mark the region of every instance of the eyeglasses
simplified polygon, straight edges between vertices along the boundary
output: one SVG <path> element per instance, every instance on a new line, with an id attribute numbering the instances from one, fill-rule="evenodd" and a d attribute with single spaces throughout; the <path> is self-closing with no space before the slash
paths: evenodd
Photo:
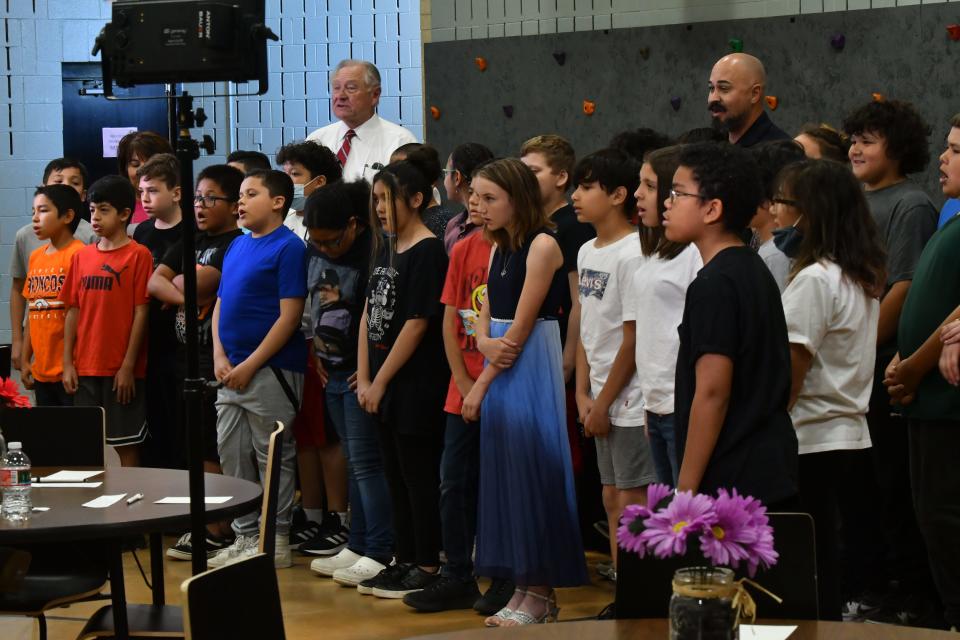
<path id="1" fill-rule="evenodd" d="M 792 199 L 780 198 L 773 198 L 772 201 L 775 204 L 780 204 L 785 206 L 796 207 L 797 205 L 797 201 Z"/>
<path id="2" fill-rule="evenodd" d="M 335 239 L 329 240 L 322 240 L 318 241 L 310 239 L 311 244 L 318 249 L 330 248 L 331 249 L 338 249 L 341 245 L 344 239 L 347 230 L 346 226 Z"/>
<path id="3" fill-rule="evenodd" d="M 218 201 L 231 202 L 235 202 L 235 199 L 225 197 L 209 195 L 196 195 L 194 199 L 194 204 L 200 204 L 202 208 L 210 208 L 215 207 Z"/>
<path id="4" fill-rule="evenodd" d="M 702 200 L 706 198 L 700 194 L 689 193 L 678 191 L 672 188 L 669 192 L 669 196 L 671 205 L 675 203 L 676 199 L 680 197 L 693 197 Z"/>

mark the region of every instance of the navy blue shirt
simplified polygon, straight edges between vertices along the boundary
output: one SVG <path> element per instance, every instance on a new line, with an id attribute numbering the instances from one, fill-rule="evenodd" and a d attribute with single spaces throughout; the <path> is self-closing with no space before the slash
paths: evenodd
<path id="1" fill-rule="evenodd" d="M 250 234 L 235 238 L 224 255 L 222 275 L 218 291 L 220 306 L 218 332 L 220 341 L 231 364 L 235 366 L 246 359 L 258 347 L 280 315 L 280 300 L 287 298 L 305 298 L 307 293 L 306 278 L 306 248 L 302 240 L 288 228 L 282 225 L 270 233 L 257 239 Z M 305 371 L 307 357 L 305 337 L 298 328 L 283 347 L 268 361 L 268 365 L 300 373 Z"/>

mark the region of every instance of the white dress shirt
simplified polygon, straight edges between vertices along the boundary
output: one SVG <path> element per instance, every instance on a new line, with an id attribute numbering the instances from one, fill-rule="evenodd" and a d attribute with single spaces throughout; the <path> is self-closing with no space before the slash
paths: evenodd
<path id="1" fill-rule="evenodd" d="M 372 168 L 376 162 L 386 166 L 389 162 L 390 155 L 400 146 L 417 141 L 414 135 L 403 127 L 385 120 L 374 114 L 371 118 L 355 129 L 356 136 L 351 140 L 351 149 L 343 170 L 343 180 L 355 181 L 361 177 L 370 181 L 378 171 Z M 349 127 L 340 120 L 312 132 L 307 139 L 324 145 L 336 154 L 340 150 Z"/>

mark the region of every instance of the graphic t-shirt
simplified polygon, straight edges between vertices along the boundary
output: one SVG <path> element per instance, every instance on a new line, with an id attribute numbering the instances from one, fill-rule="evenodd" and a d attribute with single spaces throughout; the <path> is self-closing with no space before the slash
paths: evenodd
<path id="1" fill-rule="evenodd" d="M 211 266 L 222 273 L 225 253 L 232 241 L 243 234 L 238 228 L 228 232 L 212 236 L 204 232 L 196 234 L 195 245 L 195 262 L 198 268 L 202 266 Z M 198 327 L 201 371 L 212 372 L 212 315 L 215 301 L 198 308 Z M 183 272 L 183 242 L 179 241 L 170 247 L 160 262 L 178 275 Z M 175 335 L 179 344 L 185 344 L 186 340 L 184 307 L 180 305 L 175 312 Z"/>
<path id="2" fill-rule="evenodd" d="M 699 488 L 700 493 L 715 494 L 719 488 L 734 489 L 770 505 L 797 495 L 798 441 L 787 409 L 791 380 L 791 365 L 783 307 L 775 281 L 759 256 L 747 246 L 725 248 L 702 268 L 687 290 L 682 322 L 679 328 L 680 343 L 676 371 L 675 402 L 675 432 L 677 457 L 682 466 L 688 434 L 696 432 L 700 425 L 689 422 L 697 384 L 696 367 L 701 355 L 712 354 L 727 356 L 733 365 L 729 402 L 722 426 Z"/>
<path id="3" fill-rule="evenodd" d="M 19 228 L 16 232 L 10 267 L 10 277 L 22 279 L 26 277 L 29 259 L 34 250 L 42 246 L 46 246 L 48 242 L 37 238 L 31 222 Z M 84 244 L 95 244 L 99 239 L 88 221 L 81 219 L 77 228 L 73 235 Z"/>
<path id="4" fill-rule="evenodd" d="M 630 314 L 630 296 L 633 276 L 644 260 L 637 234 L 631 233 L 614 243 L 598 248 L 594 239 L 581 246 L 578 259 L 579 291 L 581 311 L 580 338 L 589 364 L 591 395 L 595 400 L 603 388 L 623 341 L 623 325 Z M 644 422 L 644 408 L 639 378 L 636 370 L 609 408 L 610 422 L 619 427 L 643 426 Z"/>
<path id="5" fill-rule="evenodd" d="M 78 307 L 78 323 L 76 342 L 74 348 L 74 364 L 79 376 L 114 376 L 122 365 L 131 334 L 136 306 L 148 303 L 147 284 L 153 269 L 150 251 L 132 239 L 120 248 L 106 251 L 100 250 L 96 244 L 85 246 L 73 255 L 71 266 L 63 285 L 60 298 L 68 308 Z M 147 348 L 144 340 L 134 368 L 135 378 L 142 378 L 146 375 Z"/>
<path id="6" fill-rule="evenodd" d="M 476 327 L 481 309 L 486 301 L 487 275 L 492 245 L 484 236 L 482 232 L 477 232 L 456 243 L 453 248 L 441 299 L 444 305 L 455 307 L 457 311 L 457 337 L 464 363 L 470 377 L 476 381 L 483 369 L 484 358 L 477 348 L 477 338 Z M 462 410 L 463 397 L 451 376 L 444 409 L 448 413 L 459 415 Z"/>
<path id="7" fill-rule="evenodd" d="M 420 421 L 418 415 L 435 400 L 438 407 L 442 405 L 449 373 L 442 344 L 442 306 L 440 302 L 448 261 L 442 241 L 432 236 L 422 240 L 405 251 L 394 255 L 392 261 L 387 247 L 380 251 L 373 268 L 367 290 L 367 321 L 368 359 L 372 381 L 381 368 L 407 320 L 424 318 L 429 320 L 427 329 L 415 351 L 392 379 L 382 402 L 380 412 L 381 419 L 393 421 L 402 432 L 417 432 Z"/>
<path id="8" fill-rule="evenodd" d="M 34 359 L 32 369 L 34 379 L 43 382 L 58 382 L 62 376 L 62 368 L 65 309 L 64 303 L 59 299 L 62 286 L 72 263 L 73 255 L 86 246 L 79 240 L 75 239 L 63 249 L 48 254 L 47 250 L 50 245 L 46 244 L 34 250 L 29 259 L 23 294 L 27 302 L 29 330 Z"/>
<path id="9" fill-rule="evenodd" d="M 356 237 L 352 246 L 344 255 L 336 259 L 330 258 L 311 245 L 307 250 L 307 283 L 310 299 L 310 315 L 314 320 L 312 331 L 315 353 L 328 369 L 355 371 L 360 320 L 365 302 L 370 260 L 372 232 L 364 228 Z"/>
<path id="10" fill-rule="evenodd" d="M 242 235 L 236 238 L 226 250 L 218 294 L 220 305 L 218 335 L 230 363 L 235 366 L 245 360 L 260 344 L 280 315 L 280 299 L 306 298 L 306 249 L 304 243 L 289 229 L 282 225 L 265 236 Z M 295 372 L 304 373 L 307 359 L 306 344 L 303 334 L 298 329 L 280 350 L 268 361 L 268 365 Z"/>
<path id="11" fill-rule="evenodd" d="M 163 309 L 163 303 L 155 299 L 151 299 L 150 304 L 149 329 L 147 341 L 151 360 L 162 358 L 172 358 L 175 353 L 177 343 L 174 329 L 175 309 Z M 148 249 L 152 256 L 154 270 L 161 263 L 164 256 L 171 247 L 182 238 L 181 223 L 167 229 L 156 229 L 156 219 L 150 218 L 138 224 L 133 233 L 133 239 Z"/>

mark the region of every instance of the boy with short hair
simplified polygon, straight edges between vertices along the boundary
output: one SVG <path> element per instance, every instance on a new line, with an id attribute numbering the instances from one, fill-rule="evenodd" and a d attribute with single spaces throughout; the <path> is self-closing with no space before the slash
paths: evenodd
<path id="1" fill-rule="evenodd" d="M 665 236 L 672 242 L 694 242 L 705 264 L 688 288 L 682 322 L 676 377 L 676 446 L 680 468 L 678 489 L 711 494 L 722 488 L 754 496 L 773 510 L 797 496 L 798 442 L 787 408 L 791 381 L 791 366 L 783 307 L 775 281 L 759 256 L 739 239 L 763 198 L 758 167 L 748 151 L 723 143 L 699 143 L 683 147 L 664 218 Z"/>
<path id="2" fill-rule="evenodd" d="M 218 451 L 225 474 L 257 482 L 266 472 L 268 443 L 276 421 L 285 424 L 278 496 L 275 559 L 276 568 L 290 567 L 292 562 L 288 538 L 293 500 L 296 452 L 290 427 L 299 408 L 306 360 L 306 343 L 299 329 L 306 293 L 306 246 L 282 223 L 294 194 L 291 178 L 279 171 L 253 171 L 242 182 L 238 204 L 239 222 L 252 233 L 236 238 L 227 249 L 212 322 L 214 373 L 223 386 L 217 394 L 217 416 Z M 209 560 L 212 566 L 222 566 L 256 553 L 258 538 L 257 511 L 253 511 L 234 520 L 235 543 Z"/>
<path id="3" fill-rule="evenodd" d="M 175 309 L 156 299 L 151 299 L 149 317 L 147 374 L 146 385 L 150 391 L 147 398 L 147 422 L 151 437 L 145 446 L 145 459 L 148 465 L 169 468 L 184 467 L 175 442 L 178 431 L 176 406 L 181 401 L 176 392 L 175 378 L 177 342 L 175 335 Z M 133 229 L 133 239 L 151 251 L 155 270 L 165 254 L 181 237 L 181 208 L 180 163 L 174 155 L 162 152 L 151 157 L 136 170 L 140 201 L 148 217 Z"/>
<path id="4" fill-rule="evenodd" d="M 24 317 L 26 306 L 23 291 L 30 255 L 44 243 L 34 234 L 32 221 L 17 229 L 10 266 L 11 282 L 10 300 L 9 304 L 12 335 L 12 368 L 20 370 L 21 364 Z M 89 185 L 87 170 L 83 164 L 73 159 L 64 157 L 52 160 L 46 165 L 43 175 L 42 184 L 46 186 L 54 184 L 66 184 L 76 190 L 82 200 L 86 200 L 86 190 Z M 74 236 L 85 244 L 96 242 L 97 238 L 88 221 L 80 217 L 82 212 L 76 212 L 80 221 Z"/>
<path id="5" fill-rule="evenodd" d="M 792 140 L 780 140 L 762 143 L 751 148 L 751 152 L 759 167 L 763 190 L 763 198 L 748 226 L 752 231 L 758 253 L 772 274 L 781 293 L 785 290 L 792 263 L 791 257 L 799 247 L 799 234 L 795 235 L 790 231 L 778 234 L 775 231 L 777 224 L 772 212 L 772 208 L 776 196 L 777 178 L 782 169 L 791 164 L 805 159 L 803 147 Z"/>
<path id="6" fill-rule="evenodd" d="M 272 168 L 268 156 L 259 151 L 245 150 L 238 150 L 230 153 L 227 157 L 227 164 L 239 170 L 244 174 L 257 169 L 269 170 Z"/>
<path id="7" fill-rule="evenodd" d="M 211 321 L 225 253 L 232 241 L 242 234 L 237 227 L 237 201 L 244 175 L 239 169 L 226 165 L 212 165 L 202 170 L 197 178 L 194 210 L 198 229 L 195 245 L 199 342 L 199 374 L 210 381 L 214 378 Z M 176 310 L 176 337 L 178 341 L 175 380 L 177 398 L 182 397 L 186 367 L 184 347 L 186 340 L 185 331 L 183 279 L 183 243 L 179 239 L 164 255 L 149 281 L 148 290 L 152 297 Z M 203 414 L 204 470 L 209 473 L 222 473 L 217 449 L 216 432 L 217 417 L 214 393 L 204 393 L 201 402 Z M 228 523 L 213 523 L 208 525 L 206 551 L 208 558 L 229 545 L 233 537 Z M 167 552 L 168 557 L 188 561 L 192 556 L 191 538 L 188 532 Z M 176 403 L 178 422 L 180 426 L 177 442 L 182 452 L 186 441 L 181 401 Z"/>
<path id="8" fill-rule="evenodd" d="M 309 306 L 305 306 L 301 327 L 308 344 L 302 406 L 292 426 L 297 446 L 297 457 L 302 505 L 307 521 L 290 532 L 292 549 L 324 547 L 324 552 L 338 553 L 346 545 L 349 532 L 346 526 L 348 499 L 347 463 L 335 431 L 326 424 L 323 385 L 314 351 L 311 347 L 314 335 Z M 307 140 L 286 144 L 277 152 L 276 162 L 294 183 L 294 199 L 283 223 L 306 243 L 309 239 L 309 232 L 304 222 L 306 198 L 322 186 L 340 181 L 343 169 L 333 152 L 321 144 Z M 326 493 L 327 513 L 324 512 L 324 489 Z"/>
<path id="9" fill-rule="evenodd" d="M 124 466 L 138 466 L 140 446 L 147 436 L 145 402 L 146 348 L 145 339 L 149 298 L 145 289 L 153 266 L 149 251 L 127 235 L 127 226 L 136 203 L 136 195 L 130 182 L 123 176 L 102 177 L 89 188 L 92 227 L 100 239 L 75 253 L 59 296 L 67 309 L 64 333 L 63 383 L 67 393 L 75 394 L 74 404 L 78 406 L 102 406 L 105 413 L 108 444 L 115 447 Z"/>
<path id="10" fill-rule="evenodd" d="M 859 615 L 879 602 L 898 607 L 922 587 L 918 583 L 930 581 L 921 535 L 911 503 L 907 421 L 890 406 L 890 397 L 883 385 L 886 369 L 898 351 L 897 330 L 903 306 L 924 247 L 936 230 L 938 213 L 927 193 L 907 176 L 924 171 L 929 163 L 929 126 L 911 103 L 895 100 L 867 102 L 844 120 L 843 128 L 851 140 L 849 156 L 853 173 L 863 184 L 866 198 L 887 253 L 887 282 L 880 302 L 875 375 L 867 419 L 874 459 L 875 478 L 883 516 L 882 537 L 892 561 L 873 568 L 877 574 L 859 576 L 868 584 L 867 592 L 852 598 L 853 609 L 848 614 Z M 897 368 L 908 387 L 915 387 L 921 377 L 915 370 L 913 359 L 907 359 Z M 916 582 L 899 597 L 892 597 L 887 586 L 890 580 Z M 882 573 L 892 569 L 893 575 Z"/>
<path id="11" fill-rule="evenodd" d="M 65 276 L 69 271 L 73 255 L 85 245 L 73 236 L 79 223 L 83 202 L 75 189 L 63 183 L 37 188 L 34 198 L 32 227 L 37 238 L 48 243 L 36 249 L 30 256 L 26 281 L 22 293 L 29 309 L 28 318 L 24 331 L 21 364 L 21 380 L 26 388 L 34 390 L 37 406 L 73 406 L 73 398 L 65 392 L 62 382 L 63 364 L 63 337 L 66 312 L 62 302 L 58 300 Z"/>
<path id="12" fill-rule="evenodd" d="M 640 243 L 630 219 L 635 213 L 640 163 L 618 149 L 611 148 L 596 152 L 580 160 L 573 174 L 574 191 L 571 199 L 579 221 L 590 223 L 598 236 L 580 247 L 578 258 L 579 290 L 581 317 L 576 376 L 576 396 L 580 419 L 587 437 L 594 437 L 602 487 L 602 497 L 610 532 L 616 531 L 622 511 L 629 504 L 646 503 L 646 486 L 655 481 L 657 476 L 644 428 L 644 406 L 635 361 L 635 315 L 629 299 L 633 277 L 643 260 Z M 610 535 L 611 557 L 616 568 L 617 548 L 616 535 Z"/>
<path id="13" fill-rule="evenodd" d="M 960 556 L 956 551 L 956 542 L 960 536 L 960 523 L 953 515 L 960 500 L 960 468 L 954 463 L 960 440 L 960 396 L 957 392 L 960 348 L 956 333 L 960 316 L 960 263 L 956 255 L 960 240 L 960 219 L 953 217 L 930 239 L 919 261 L 901 313 L 898 334 L 899 352 L 888 369 L 885 382 L 894 398 L 901 400 L 908 424 L 910 485 L 913 504 L 924 540 L 935 584 L 944 605 L 944 615 L 949 626 L 960 628 Z M 944 196 L 960 198 L 960 113 L 951 118 L 946 150 L 940 157 L 940 184 Z"/>

